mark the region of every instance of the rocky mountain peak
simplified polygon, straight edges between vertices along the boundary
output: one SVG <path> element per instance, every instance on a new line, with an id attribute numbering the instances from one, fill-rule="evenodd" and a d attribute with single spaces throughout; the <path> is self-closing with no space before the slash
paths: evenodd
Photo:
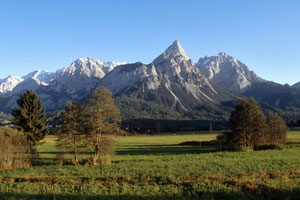
<path id="1" fill-rule="evenodd" d="M 222 51 L 217 55 L 220 56 L 226 57 L 228 55 L 223 51 Z"/>
<path id="2" fill-rule="evenodd" d="M 22 78 L 11 75 L 10 74 L 7 78 L 0 80 L 0 93 L 5 93 L 9 92 L 13 90 L 15 86 L 22 82 L 25 79 L 22 79 Z"/>
<path id="3" fill-rule="evenodd" d="M 172 45 L 167 48 L 164 53 L 168 55 L 171 55 L 175 57 L 178 56 L 182 56 L 186 58 L 187 60 L 189 59 L 186 55 L 184 50 L 180 44 L 178 40 L 175 40 L 172 44 Z"/>
<path id="4" fill-rule="evenodd" d="M 181 46 L 179 42 L 180 41 L 175 40 L 164 52 L 153 61 L 154 64 L 158 64 L 162 63 L 166 61 L 170 61 L 174 60 L 177 62 L 179 62 L 185 60 L 189 60 L 189 59 L 188 55 L 187 57 L 184 50 Z"/>
<path id="5" fill-rule="evenodd" d="M 78 59 L 71 63 L 71 65 L 63 70 L 62 75 L 63 76 L 75 76 L 84 75 L 88 77 L 95 77 L 100 78 L 104 77 L 105 74 L 102 69 L 103 64 L 104 63 L 99 60 L 98 59 L 82 57 L 83 58 L 78 58 Z"/>
<path id="6" fill-rule="evenodd" d="M 224 52 L 220 52 L 217 56 L 206 57 L 200 58 L 196 65 L 205 76 L 211 80 L 234 92 L 241 93 L 245 91 L 252 83 L 257 82 L 264 81 L 259 77 L 244 64 L 232 56 L 228 55 Z"/>
<path id="7" fill-rule="evenodd" d="M 50 72 L 46 70 L 37 70 L 35 71 L 34 71 L 22 77 L 25 80 L 29 78 L 35 78 L 42 82 L 49 84 L 47 83 L 49 83 L 57 77 L 57 73 L 55 72 Z"/>
<path id="8" fill-rule="evenodd" d="M 73 62 L 71 64 L 69 67 L 64 69 L 63 73 L 72 74 L 70 75 L 78 74 L 85 75 L 88 77 L 94 77 L 101 78 L 105 76 L 105 74 L 113 70 L 116 66 L 121 65 L 127 64 L 127 62 L 105 62 L 101 61 L 98 59 L 84 57 L 80 57 L 82 58 L 79 58 Z"/>

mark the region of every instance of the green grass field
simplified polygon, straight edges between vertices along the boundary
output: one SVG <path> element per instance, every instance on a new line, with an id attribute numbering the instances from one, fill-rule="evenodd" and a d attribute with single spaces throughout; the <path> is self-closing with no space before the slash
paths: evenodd
<path id="1" fill-rule="evenodd" d="M 0 199 L 300 199 L 300 132 L 293 131 L 288 134 L 289 145 L 288 143 L 283 150 L 269 150 L 250 152 L 216 152 L 216 146 L 185 146 L 177 144 L 187 141 L 206 141 L 215 139 L 217 134 L 194 134 L 150 136 L 126 136 L 113 138 L 117 141 L 116 151 L 111 165 L 99 166 L 55 166 L 55 159 L 58 151 L 55 146 L 55 137 L 51 136 L 47 137 L 44 143 L 37 148 L 40 154 L 40 165 L 21 169 L 8 170 L 0 172 Z M 80 155 L 87 158 L 89 153 Z"/>

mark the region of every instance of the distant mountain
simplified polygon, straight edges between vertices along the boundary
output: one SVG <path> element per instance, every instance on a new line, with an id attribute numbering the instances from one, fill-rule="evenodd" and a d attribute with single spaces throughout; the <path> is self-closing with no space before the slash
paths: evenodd
<path id="1" fill-rule="evenodd" d="M 74 93 L 75 90 L 79 90 L 86 86 L 92 80 L 86 80 L 89 79 L 97 78 L 99 79 L 106 75 L 105 74 L 109 72 L 117 66 L 123 64 L 128 64 L 125 62 L 103 62 L 97 59 L 89 58 L 80 58 L 75 61 L 68 67 L 63 69 L 59 69 L 55 72 L 49 72 L 45 70 L 37 70 L 29 73 L 21 78 L 14 76 L 10 76 L 4 79 L 0 79 L 0 94 L 8 96 L 21 92 L 21 88 L 25 89 L 28 82 L 26 82 L 19 87 L 15 90 L 16 86 L 25 80 L 30 80 L 29 82 L 33 79 L 41 86 L 45 86 L 49 84 L 53 81 L 51 84 L 51 88 L 55 90 L 62 90 L 63 87 L 70 93 Z M 27 88 L 36 88 L 38 87 L 33 87 L 29 84 Z"/>
<path id="2" fill-rule="evenodd" d="M 1 80 L 0 81 L 0 94 L 6 94 L 7 92 L 11 92 L 15 87 L 17 85 L 25 79 L 23 79 L 15 76 L 11 76 L 11 75 L 6 78 Z"/>
<path id="3" fill-rule="evenodd" d="M 10 95 L 19 94 L 27 90 L 27 89 L 31 90 L 35 90 L 34 91 L 39 89 L 41 85 L 42 86 L 47 86 L 47 84 L 41 81 L 34 77 L 30 77 L 21 82 L 17 85 L 14 87 L 13 91 L 12 91 L 9 93 Z"/>
<path id="4" fill-rule="evenodd" d="M 30 78 L 34 78 L 38 80 L 47 84 L 51 82 L 52 80 L 56 79 L 59 74 L 62 71 L 60 70 L 56 71 L 58 72 L 50 72 L 43 70 L 38 70 L 34 71 L 22 77 L 25 80 Z"/>
<path id="5" fill-rule="evenodd" d="M 209 57 L 205 56 L 205 57 L 199 59 L 198 63 L 196 65 L 205 76 L 211 80 L 233 92 L 240 93 L 244 92 L 252 83 L 260 82 L 265 81 L 259 77 L 244 64 L 235 58 L 230 56 L 223 52 L 220 52 L 218 55 Z"/>
<path id="6" fill-rule="evenodd" d="M 120 97 L 126 97 L 128 101 L 135 101 L 139 100 L 146 104 L 151 102 L 170 110 L 176 111 L 182 114 L 186 114 L 196 110 L 197 106 L 205 104 L 217 106 L 221 105 L 221 103 L 235 99 L 236 96 L 207 79 L 187 56 L 178 41 L 177 40 L 150 64 L 146 65 L 142 63 L 136 63 L 119 66 L 105 76 L 100 82 L 99 86 L 103 86 L 112 91 L 115 96 Z"/>
<path id="7" fill-rule="evenodd" d="M 11 112 L 19 95 L 27 89 L 31 89 L 37 92 L 48 112 L 63 109 L 68 101 L 86 102 L 89 94 L 99 87 L 105 87 L 113 93 L 117 104 L 121 111 L 123 119 L 141 118 L 164 119 L 193 119 L 222 120 L 227 119 L 238 97 L 248 97 L 253 96 L 262 106 L 265 112 L 272 111 L 280 113 L 288 119 L 300 116 L 300 87 L 300 83 L 293 86 L 283 85 L 268 81 L 259 77 L 244 64 L 235 58 L 222 52 L 215 56 L 200 58 L 196 64 L 188 57 L 178 41 L 174 41 L 166 50 L 149 64 L 145 64 L 140 62 L 134 63 L 103 62 L 93 58 L 78 58 L 67 67 L 54 72 L 39 70 L 32 72 L 21 78 L 10 76 L 0 81 L 0 111 Z"/>
<path id="8" fill-rule="evenodd" d="M 300 88 L 300 82 L 298 82 L 294 84 L 293 87 L 295 87 Z"/>
<path id="9" fill-rule="evenodd" d="M 246 96 L 250 96 L 254 97 L 257 101 L 268 104 L 269 105 L 277 107 L 284 109 L 289 109 L 300 108 L 300 88 L 293 87 L 288 85 L 288 84 L 283 85 L 269 81 L 265 81 L 267 82 L 261 82 L 253 83 L 243 94 Z"/>
<path id="10" fill-rule="evenodd" d="M 68 67 L 60 69 L 55 72 L 51 72 L 40 70 L 32 72 L 20 78 L 11 76 L 1 81 L 0 86 L 4 89 L 0 91 L 0 110 L 9 112 L 12 107 L 16 106 L 16 100 L 22 92 L 23 92 L 27 89 L 31 89 L 37 92 L 40 97 L 43 101 L 44 105 L 47 110 L 54 110 L 63 108 L 66 104 L 66 102 L 71 100 L 76 101 L 81 101 L 87 98 L 87 95 L 91 93 L 97 86 L 100 79 L 107 73 L 120 64 L 125 64 L 125 62 L 121 63 L 117 62 L 102 62 L 97 59 L 89 58 L 79 58 Z"/>
<path id="11" fill-rule="evenodd" d="M 80 58 L 71 63 L 69 67 L 63 69 L 61 73 L 57 77 L 56 79 L 49 84 L 50 90 L 58 92 L 66 92 L 70 94 L 73 94 L 77 92 L 82 90 L 89 91 L 95 87 L 100 80 L 102 78 L 116 66 L 124 63 L 110 62 L 101 62 L 100 60 L 91 58 Z"/>

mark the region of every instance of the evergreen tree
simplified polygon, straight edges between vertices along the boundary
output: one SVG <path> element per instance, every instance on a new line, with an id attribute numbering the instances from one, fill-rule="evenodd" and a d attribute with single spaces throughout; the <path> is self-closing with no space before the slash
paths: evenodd
<path id="1" fill-rule="evenodd" d="M 27 90 L 26 93 L 21 94 L 19 99 L 17 101 L 18 107 L 13 109 L 12 113 L 13 117 L 12 121 L 15 128 L 25 133 L 25 135 L 29 143 L 33 146 L 37 144 L 37 142 L 44 138 L 48 131 L 48 121 L 46 117 L 45 113 L 43 109 L 43 106 L 36 93 L 31 90 Z"/>
<path id="2" fill-rule="evenodd" d="M 277 143 L 285 143 L 286 141 L 286 135 L 288 130 L 287 126 L 285 122 L 279 115 L 271 113 L 269 113 L 266 121 L 267 123 L 268 128 L 267 137 L 267 142 L 272 144 Z"/>
<path id="3" fill-rule="evenodd" d="M 58 141 L 59 147 L 61 147 L 68 150 L 72 148 L 72 152 L 74 155 L 74 160 L 75 164 L 78 164 L 79 160 L 78 155 L 79 148 L 81 148 L 83 144 L 85 147 L 85 136 L 83 135 L 82 112 L 82 106 L 81 106 L 77 103 L 68 102 L 67 106 L 65 107 L 63 117 L 61 121 L 61 125 L 58 131 L 58 136 L 59 140 Z"/>
<path id="4" fill-rule="evenodd" d="M 120 132 L 120 126 L 121 120 L 120 113 L 119 109 L 115 105 L 112 95 L 113 94 L 103 87 L 101 87 L 94 92 L 91 96 L 88 104 L 87 104 L 85 109 L 86 115 L 85 119 L 86 119 L 85 129 L 87 133 L 91 139 L 91 142 L 94 147 L 94 164 L 98 161 L 100 154 L 106 153 L 101 151 L 101 149 L 109 149 L 101 147 L 101 144 L 104 144 L 103 135 L 109 135 L 116 134 Z M 105 142 L 106 146 L 109 143 Z M 105 141 L 108 141 L 106 138 Z"/>

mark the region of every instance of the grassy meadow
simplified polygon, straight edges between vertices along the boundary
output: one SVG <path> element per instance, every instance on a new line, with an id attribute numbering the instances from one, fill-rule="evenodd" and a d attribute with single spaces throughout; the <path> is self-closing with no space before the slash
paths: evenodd
<path id="1" fill-rule="evenodd" d="M 264 150 L 252 152 L 218 152 L 216 147 L 203 142 L 193 146 L 179 144 L 188 141 L 207 141 L 216 139 L 217 133 L 174 134 L 166 134 L 150 136 L 123 136 L 113 138 L 117 144 L 115 154 L 112 158 L 112 164 L 100 166 L 74 166 L 70 165 L 60 166 L 56 165 L 56 158 L 60 150 L 56 148 L 56 137 L 48 136 L 38 148 L 39 156 L 36 166 L 14 170 L 0 171 L 0 199 L 137 199 L 300 199 L 300 131 L 289 131 L 288 136 L 288 143 L 283 150 Z M 84 159 L 92 154 L 88 152 L 79 156 Z"/>

